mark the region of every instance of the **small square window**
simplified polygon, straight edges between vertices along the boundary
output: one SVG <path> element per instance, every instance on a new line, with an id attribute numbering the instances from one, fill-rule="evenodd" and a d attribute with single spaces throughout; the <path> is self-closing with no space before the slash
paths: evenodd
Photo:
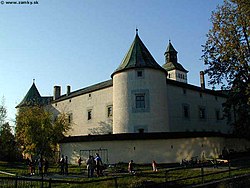
<path id="1" fill-rule="evenodd" d="M 92 110 L 88 110 L 87 115 L 87 119 L 90 120 L 92 119 Z"/>
<path id="2" fill-rule="evenodd" d="M 144 70 L 136 70 L 135 73 L 136 78 L 143 79 L 144 77 Z"/>
<path id="3" fill-rule="evenodd" d="M 137 77 L 142 77 L 143 75 L 142 76 L 142 71 L 137 71 Z"/>

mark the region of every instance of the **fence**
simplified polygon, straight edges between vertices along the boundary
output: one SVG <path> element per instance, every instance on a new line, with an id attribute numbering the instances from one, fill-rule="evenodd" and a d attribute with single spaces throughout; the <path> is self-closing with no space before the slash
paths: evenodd
<path id="1" fill-rule="evenodd" d="M 217 172 L 207 173 L 206 174 L 206 169 L 209 169 L 209 167 L 216 168 L 214 165 L 210 165 L 197 167 L 192 167 L 178 168 L 167 170 L 165 173 L 165 179 L 166 185 L 170 186 L 173 185 L 179 185 L 183 183 L 180 183 L 186 181 L 183 184 L 187 185 L 202 184 L 220 179 L 229 178 L 238 174 L 242 174 L 243 169 L 249 170 L 250 166 L 245 166 L 236 168 L 232 168 L 230 163 L 228 163 L 227 167 L 223 170 Z M 175 172 L 179 171 L 180 170 L 188 170 L 189 172 L 185 177 L 177 178 L 175 178 Z"/>
<path id="2" fill-rule="evenodd" d="M 13 188 L 24 187 L 39 187 L 43 188 L 60 187 L 68 187 L 70 186 L 81 187 L 85 186 L 84 187 L 88 184 L 105 182 L 110 181 L 109 187 L 113 187 L 118 188 L 117 177 L 101 179 L 97 180 L 85 181 L 79 181 L 59 180 L 48 179 L 36 178 L 29 178 L 16 176 L 14 177 L 0 177 L 0 183 L 1 187 L 9 187 Z"/>
<path id="3" fill-rule="evenodd" d="M 136 176 L 141 177 L 150 177 L 151 173 L 155 177 L 163 180 L 161 184 L 167 187 L 171 187 L 171 185 L 178 185 L 185 186 L 197 184 L 202 184 L 213 181 L 216 179 L 223 179 L 228 177 L 232 177 L 238 174 L 242 174 L 242 172 L 249 173 L 250 166 L 232 167 L 230 162 L 226 165 L 220 166 L 218 171 L 210 173 L 217 166 L 211 165 L 204 165 L 192 167 L 184 167 L 174 168 L 166 170 L 162 169 L 159 173 L 147 172 L 142 171 L 142 172 L 136 174 Z M 115 187 L 115 188 L 123 186 L 124 181 L 123 180 L 124 176 L 106 178 L 94 179 L 85 181 L 81 181 L 65 180 L 60 180 L 50 179 L 47 177 L 43 178 L 27 177 L 17 176 L 15 175 L 11 177 L 0 177 L 0 187 L 36 187 L 42 187 L 46 188 L 57 187 L 92 187 L 93 183 L 97 187 L 102 184 L 109 185 L 106 187 Z M 9 175 L 9 176 L 14 175 L 7 172 L 6 176 Z M 151 187 L 152 185 L 147 186 L 145 185 L 142 187 Z M 180 172 L 178 177 L 177 175 L 179 170 Z M 153 187 L 156 187 L 155 184 Z M 157 182 L 150 182 L 155 183 Z M 145 183 L 151 183 L 147 182 Z"/>

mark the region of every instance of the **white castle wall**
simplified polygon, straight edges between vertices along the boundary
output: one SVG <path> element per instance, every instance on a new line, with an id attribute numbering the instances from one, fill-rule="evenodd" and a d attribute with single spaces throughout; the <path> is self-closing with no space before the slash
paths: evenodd
<path id="1" fill-rule="evenodd" d="M 112 117 L 108 117 L 107 114 L 107 107 L 113 104 L 113 97 L 112 93 L 113 93 L 112 87 L 108 87 L 108 88 L 103 89 L 71 98 L 66 100 L 61 101 L 53 104 L 53 107 L 60 112 L 71 114 L 73 122 L 72 123 L 72 129 L 66 134 L 72 136 L 85 135 L 90 134 L 90 129 L 94 128 L 99 127 L 102 122 L 109 124 L 112 124 Z M 88 121 L 88 111 L 91 110 L 92 112 L 92 119 Z"/>
<path id="2" fill-rule="evenodd" d="M 147 132 L 165 132 L 169 131 L 167 102 L 166 79 L 166 75 L 162 72 L 158 70 L 144 68 L 146 69 L 142 69 L 143 73 L 143 77 L 138 79 L 137 74 L 137 69 L 127 70 L 117 73 L 113 76 L 113 105 L 114 109 L 113 128 L 113 133 L 130 133 L 137 132 L 138 128 L 143 128 Z M 146 97 L 146 104 L 145 111 L 139 113 L 135 107 L 135 93 L 145 93 Z"/>
<path id="3" fill-rule="evenodd" d="M 60 152 L 65 155 L 69 157 L 69 163 L 76 164 L 78 159 L 80 155 L 80 150 L 95 150 L 106 149 L 108 157 L 108 163 L 112 164 L 120 162 L 129 162 L 131 159 L 135 161 L 135 163 L 150 163 L 154 160 L 159 163 L 177 163 L 184 159 L 190 159 L 191 157 L 198 156 L 199 161 L 205 158 L 211 158 L 218 157 L 221 153 L 223 148 L 233 149 L 236 151 L 245 151 L 245 149 L 250 147 L 250 142 L 242 139 L 236 139 L 231 138 L 226 139 L 221 137 L 200 137 L 198 138 L 190 138 L 170 139 L 148 140 L 138 140 L 116 141 L 100 141 L 84 142 L 68 143 L 60 144 Z M 84 160 L 88 157 L 87 152 L 85 155 L 81 155 L 82 159 Z"/>
<path id="4" fill-rule="evenodd" d="M 225 101 L 225 98 L 189 89 L 185 89 L 181 87 L 177 87 L 169 84 L 167 85 L 168 99 L 169 110 L 170 124 L 170 132 L 194 131 L 219 131 L 224 133 L 228 133 L 232 128 L 227 124 L 227 118 L 223 118 L 223 109 L 222 105 Z M 183 105 L 188 105 L 189 109 L 190 117 L 188 118 L 184 118 Z M 205 115 L 206 115 L 205 119 L 199 119 L 199 107 L 205 108 Z M 216 120 L 216 112 L 218 109 L 220 112 L 220 120 Z"/>

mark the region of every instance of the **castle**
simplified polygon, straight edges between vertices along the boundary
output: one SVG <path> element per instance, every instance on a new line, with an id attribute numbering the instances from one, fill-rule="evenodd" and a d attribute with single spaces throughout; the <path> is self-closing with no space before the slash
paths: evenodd
<path id="1" fill-rule="evenodd" d="M 142 163 L 149 162 L 153 159 L 159 162 L 175 162 L 180 160 L 185 157 L 200 156 L 204 155 L 211 156 L 218 156 L 224 146 L 242 149 L 247 146 L 236 143 L 242 143 L 235 138 L 230 138 L 233 142 L 228 142 L 228 135 L 231 131 L 231 127 L 228 123 L 228 119 L 223 116 L 223 109 L 222 105 L 226 100 L 227 96 L 219 91 L 211 90 L 205 88 L 204 74 L 201 70 L 200 77 L 201 84 L 200 87 L 188 84 L 187 73 L 189 72 L 178 62 L 177 53 L 170 41 L 165 53 L 165 63 L 161 66 L 156 62 L 136 32 L 136 35 L 127 53 L 119 66 L 111 75 L 111 79 L 76 91 L 71 91 L 70 86 L 67 86 L 67 93 L 62 95 L 60 86 L 54 86 L 54 95 L 49 97 L 41 97 L 34 83 L 22 101 L 17 107 L 18 108 L 35 101 L 50 107 L 55 117 L 62 112 L 67 113 L 69 122 L 72 124 L 72 128 L 60 143 L 60 152 L 68 156 L 71 163 L 75 163 L 80 155 L 84 160 L 88 155 L 98 152 L 106 162 L 113 163 L 133 159 Z"/>

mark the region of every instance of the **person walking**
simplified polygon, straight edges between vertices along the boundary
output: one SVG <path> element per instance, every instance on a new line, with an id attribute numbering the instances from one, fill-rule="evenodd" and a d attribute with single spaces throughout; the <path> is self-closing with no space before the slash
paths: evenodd
<path id="1" fill-rule="evenodd" d="M 88 175 L 89 179 L 91 177 L 93 177 L 95 166 L 95 161 L 93 157 L 94 156 L 89 156 L 89 157 L 86 161 L 86 163 Z"/>
<path id="2" fill-rule="evenodd" d="M 102 174 L 103 176 L 102 171 L 102 162 L 101 158 L 98 153 L 96 153 L 95 162 L 96 167 L 97 177 L 101 176 Z"/>

